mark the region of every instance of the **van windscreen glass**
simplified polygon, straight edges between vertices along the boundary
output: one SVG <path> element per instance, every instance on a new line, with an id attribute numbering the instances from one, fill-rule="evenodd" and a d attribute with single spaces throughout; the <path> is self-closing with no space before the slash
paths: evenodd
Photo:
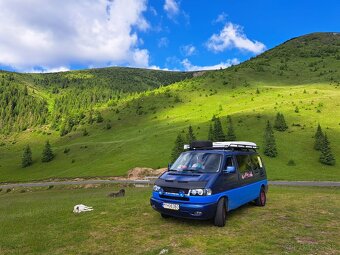
<path id="1" fill-rule="evenodd" d="M 172 166 L 170 170 L 175 171 L 180 171 L 201 172 L 199 173 L 206 172 L 217 172 L 219 169 L 222 161 L 223 155 L 216 153 L 203 152 L 195 151 L 189 151 L 191 152 L 186 152 L 182 153 Z"/>

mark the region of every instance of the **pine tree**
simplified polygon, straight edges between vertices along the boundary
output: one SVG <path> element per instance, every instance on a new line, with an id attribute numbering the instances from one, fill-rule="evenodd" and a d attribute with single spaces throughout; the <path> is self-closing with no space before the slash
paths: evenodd
<path id="1" fill-rule="evenodd" d="M 234 141 L 236 140 L 236 136 L 234 130 L 232 120 L 230 116 L 227 116 L 227 129 L 226 140 L 229 141 Z"/>
<path id="2" fill-rule="evenodd" d="M 324 142 L 324 135 L 321 128 L 320 124 L 319 123 L 314 137 L 315 138 L 314 149 L 317 150 L 321 150 Z"/>
<path id="3" fill-rule="evenodd" d="M 181 134 L 178 134 L 178 135 L 175 141 L 175 144 L 172 150 L 171 157 L 171 162 L 175 162 L 175 161 L 182 152 L 183 152 L 184 148 L 184 139 L 183 139 Z"/>
<path id="4" fill-rule="evenodd" d="M 214 120 L 213 133 L 213 137 L 214 137 L 213 141 L 224 141 L 225 139 L 225 135 L 224 135 L 220 119 L 218 118 L 213 118 Z"/>
<path id="5" fill-rule="evenodd" d="M 212 124 L 210 124 L 208 134 L 208 139 L 209 141 L 213 141 L 214 140 L 214 136 Z"/>
<path id="6" fill-rule="evenodd" d="M 279 113 L 277 113 L 274 125 L 274 128 L 279 131 L 284 131 L 288 129 L 288 127 L 285 121 L 283 114 Z"/>
<path id="7" fill-rule="evenodd" d="M 54 155 L 52 151 L 51 146 L 49 142 L 50 141 L 46 141 L 46 142 L 42 155 L 42 162 L 47 162 L 51 161 L 54 157 Z"/>
<path id="8" fill-rule="evenodd" d="M 196 140 L 196 137 L 193 130 L 191 125 L 189 125 L 188 130 L 188 132 L 186 136 L 186 143 L 187 141 L 190 145 L 191 142 Z"/>
<path id="9" fill-rule="evenodd" d="M 321 150 L 321 154 L 319 160 L 322 164 L 331 165 L 335 165 L 335 159 L 331 151 L 330 144 L 328 140 L 326 133 L 323 137 L 322 147 Z"/>
<path id="10" fill-rule="evenodd" d="M 29 145 L 27 145 L 24 149 L 22 159 L 22 167 L 24 168 L 29 166 L 32 165 L 33 162 L 32 157 L 32 153 Z"/>
<path id="11" fill-rule="evenodd" d="M 86 128 L 84 128 L 83 132 L 83 136 L 88 136 L 89 134 Z"/>
<path id="12" fill-rule="evenodd" d="M 276 157 L 278 153 L 277 152 L 275 139 L 273 129 L 272 131 L 272 127 L 269 121 L 268 121 L 265 129 L 264 142 L 264 154 L 270 157 Z"/>

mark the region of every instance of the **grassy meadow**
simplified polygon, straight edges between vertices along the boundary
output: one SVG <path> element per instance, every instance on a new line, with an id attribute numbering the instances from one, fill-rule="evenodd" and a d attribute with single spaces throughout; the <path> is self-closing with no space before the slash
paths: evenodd
<path id="1" fill-rule="evenodd" d="M 72 187 L 55 187 L 51 189 L 42 188 L 31 190 L 17 189 L 7 193 L 3 189 L 0 193 L 0 254 L 158 254 L 165 248 L 169 254 L 219 254 L 223 253 L 248 254 L 339 254 L 340 250 L 339 234 L 340 200 L 340 189 L 334 188 L 270 187 L 266 207 L 257 207 L 252 204 L 246 205 L 228 214 L 227 223 L 224 228 L 215 227 L 210 221 L 196 221 L 171 218 L 165 220 L 149 206 L 150 188 L 126 188 L 126 197 L 114 199 L 107 197 L 108 192 L 121 188 L 117 186 L 82 188 Z M 73 206 L 79 203 L 94 207 L 94 211 L 77 215 L 72 214 Z"/>

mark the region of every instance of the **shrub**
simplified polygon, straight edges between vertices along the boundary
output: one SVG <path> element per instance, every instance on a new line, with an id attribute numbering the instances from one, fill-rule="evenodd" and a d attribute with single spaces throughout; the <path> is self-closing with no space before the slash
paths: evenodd
<path id="1" fill-rule="evenodd" d="M 289 166 L 295 166 L 296 164 L 294 160 L 290 159 L 287 164 Z"/>

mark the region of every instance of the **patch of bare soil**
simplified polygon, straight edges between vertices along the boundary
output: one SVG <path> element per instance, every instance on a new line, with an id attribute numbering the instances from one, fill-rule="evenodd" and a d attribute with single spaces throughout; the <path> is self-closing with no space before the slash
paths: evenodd
<path id="1" fill-rule="evenodd" d="M 141 179 L 145 179 L 147 177 L 157 177 L 167 170 L 166 168 L 156 169 L 141 167 L 136 167 L 128 171 L 128 179 L 133 180 Z"/>
<path id="2" fill-rule="evenodd" d="M 315 244 L 319 243 L 314 239 L 309 237 L 297 237 L 294 239 L 298 242 L 296 243 L 303 244 Z"/>

